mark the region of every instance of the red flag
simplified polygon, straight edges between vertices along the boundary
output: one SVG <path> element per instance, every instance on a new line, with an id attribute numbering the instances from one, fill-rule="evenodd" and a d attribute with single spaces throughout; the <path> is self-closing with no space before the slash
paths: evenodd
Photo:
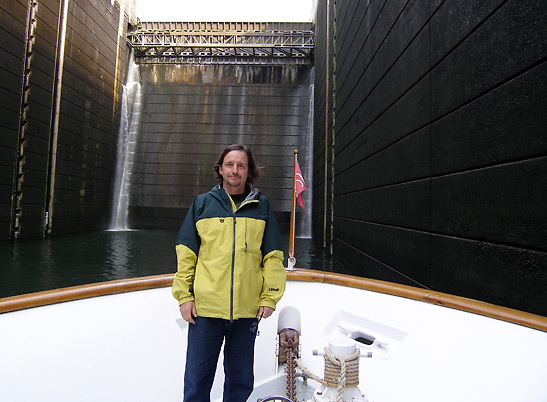
<path id="1" fill-rule="evenodd" d="M 296 199 L 298 205 L 305 209 L 303 199 L 303 197 L 301 193 L 307 189 L 300 169 L 298 161 L 296 161 L 295 183 L 295 187 Z"/>

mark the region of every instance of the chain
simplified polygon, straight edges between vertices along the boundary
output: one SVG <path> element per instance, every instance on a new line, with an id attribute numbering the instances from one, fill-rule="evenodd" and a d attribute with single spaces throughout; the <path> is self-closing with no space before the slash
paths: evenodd
<path id="1" fill-rule="evenodd" d="M 296 360 L 295 351 L 295 346 L 292 338 L 287 339 L 287 346 L 286 350 L 287 362 L 286 372 L 287 384 L 286 386 L 287 390 L 286 394 L 288 398 L 295 402 L 296 402 L 296 365 L 295 358 Z"/>
<path id="2" fill-rule="evenodd" d="M 286 377 L 286 392 L 287 398 L 294 402 L 297 402 L 296 395 L 296 376 L 297 364 L 296 359 L 298 358 L 299 342 L 299 333 L 292 329 L 284 329 L 279 333 L 280 347 L 279 354 L 280 362 L 286 362 L 286 367 L 285 371 Z"/>

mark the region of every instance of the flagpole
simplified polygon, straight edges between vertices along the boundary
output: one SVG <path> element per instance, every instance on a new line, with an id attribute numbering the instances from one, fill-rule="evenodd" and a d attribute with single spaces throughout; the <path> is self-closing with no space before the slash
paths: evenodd
<path id="1" fill-rule="evenodd" d="M 292 190 L 291 212 L 290 225 L 289 252 L 288 261 L 288 270 L 294 270 L 296 260 L 294 256 L 295 234 L 295 228 L 296 206 L 296 169 L 299 151 L 294 149 L 293 171 Z"/>

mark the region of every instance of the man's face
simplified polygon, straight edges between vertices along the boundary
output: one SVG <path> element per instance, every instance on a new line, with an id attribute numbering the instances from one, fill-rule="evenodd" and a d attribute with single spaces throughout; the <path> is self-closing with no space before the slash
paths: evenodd
<path id="1" fill-rule="evenodd" d="M 242 194 L 245 190 L 245 186 L 249 171 L 248 170 L 248 159 L 247 154 L 243 151 L 236 150 L 228 152 L 224 158 L 222 166 L 219 167 L 219 172 L 223 179 L 223 186 L 229 194 Z"/>

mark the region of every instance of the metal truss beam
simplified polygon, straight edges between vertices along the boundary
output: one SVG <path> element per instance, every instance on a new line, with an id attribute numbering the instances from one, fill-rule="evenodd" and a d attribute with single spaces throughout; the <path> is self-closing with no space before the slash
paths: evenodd
<path id="1" fill-rule="evenodd" d="M 137 63 L 143 64 L 158 63 L 203 64 L 239 64 L 280 65 L 299 65 L 308 66 L 313 65 L 314 37 L 313 24 L 309 23 L 167 23 L 141 22 L 136 29 L 128 33 L 128 43 L 133 48 Z"/>

